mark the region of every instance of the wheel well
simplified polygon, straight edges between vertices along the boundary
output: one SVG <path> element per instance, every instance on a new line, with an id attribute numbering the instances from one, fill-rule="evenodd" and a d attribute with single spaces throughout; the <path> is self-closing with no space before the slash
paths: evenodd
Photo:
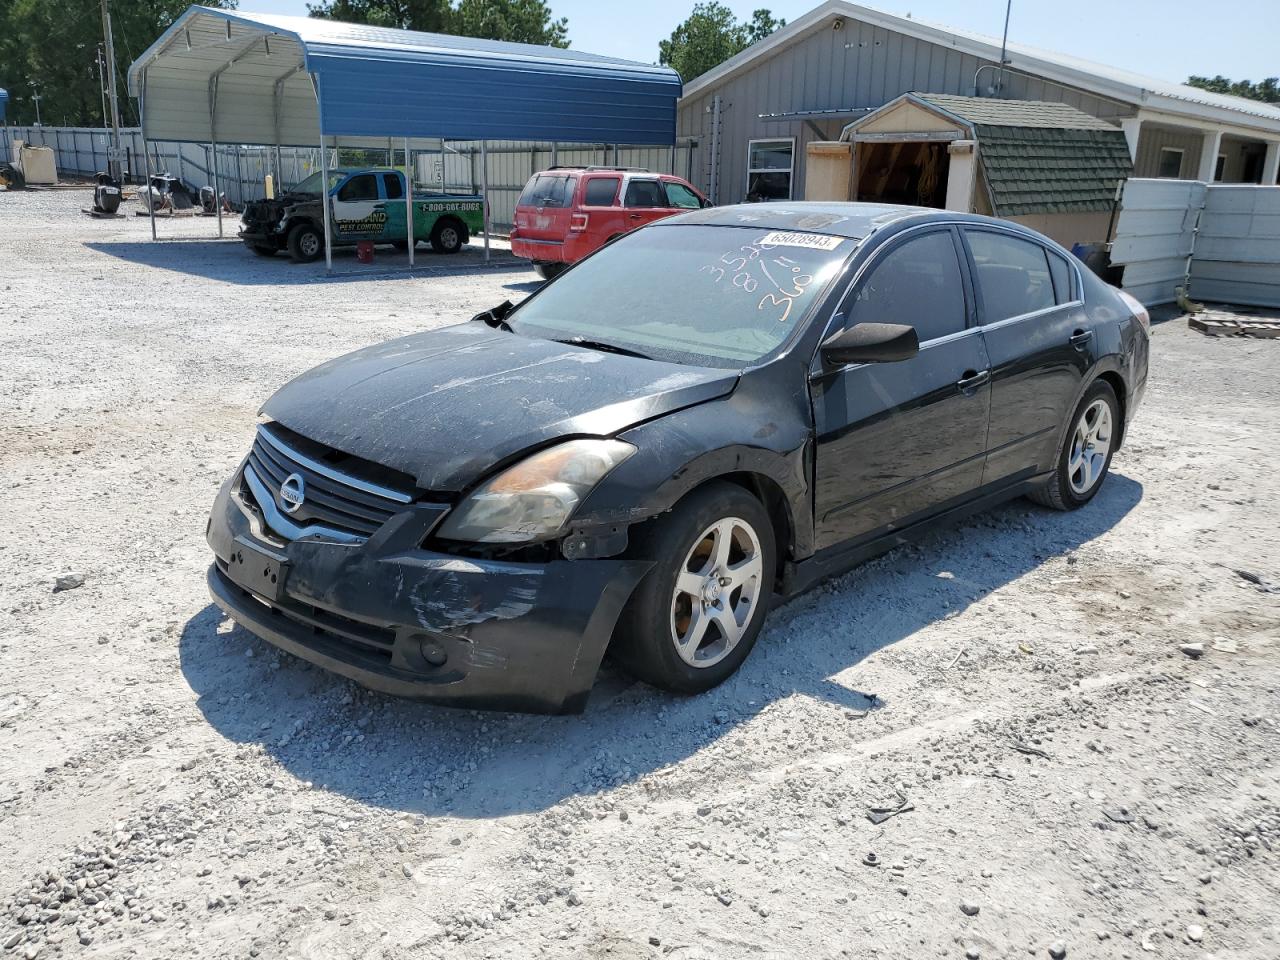
<path id="1" fill-rule="evenodd" d="M 1127 405 L 1126 386 L 1122 377 L 1117 372 L 1109 371 L 1099 375 L 1098 379 L 1106 382 L 1111 386 L 1117 398 L 1119 406 L 1119 418 L 1118 437 L 1116 445 L 1116 449 L 1120 448 L 1124 441 L 1125 425 L 1127 421 Z"/>
<path id="2" fill-rule="evenodd" d="M 794 531 L 793 521 L 786 496 L 779 484 L 767 476 L 751 472 L 737 472 L 717 477 L 713 480 L 727 481 L 742 487 L 758 499 L 763 504 L 771 519 L 776 547 L 776 565 L 775 576 L 781 576 L 786 560 L 791 554 Z"/>

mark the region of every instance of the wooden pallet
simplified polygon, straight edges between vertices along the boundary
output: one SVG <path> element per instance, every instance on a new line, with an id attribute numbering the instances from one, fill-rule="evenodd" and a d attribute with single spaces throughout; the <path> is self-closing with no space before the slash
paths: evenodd
<path id="1" fill-rule="evenodd" d="M 1227 317 L 1223 316 L 1201 316 L 1191 316 L 1187 321 L 1191 328 L 1210 336 L 1239 336 L 1259 338 L 1280 338 L 1280 319 Z"/>

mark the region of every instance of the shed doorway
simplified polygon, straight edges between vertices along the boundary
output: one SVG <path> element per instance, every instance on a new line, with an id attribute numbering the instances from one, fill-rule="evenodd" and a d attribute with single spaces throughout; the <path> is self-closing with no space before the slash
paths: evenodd
<path id="1" fill-rule="evenodd" d="M 899 204 L 945 209 L 950 161 L 946 141 L 905 141 L 863 142 L 857 145 L 856 169 L 858 173 L 856 199 L 860 201 Z"/>

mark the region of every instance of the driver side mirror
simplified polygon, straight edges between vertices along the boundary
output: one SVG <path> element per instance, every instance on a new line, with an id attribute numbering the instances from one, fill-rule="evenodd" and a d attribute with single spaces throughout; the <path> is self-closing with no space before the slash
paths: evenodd
<path id="1" fill-rule="evenodd" d="M 823 360 L 830 365 L 838 366 L 855 363 L 895 362 L 912 358 L 919 353 L 919 339 L 914 327 L 907 325 L 868 322 L 856 324 L 839 331 L 822 344 L 820 349 Z"/>
<path id="2" fill-rule="evenodd" d="M 472 322 L 483 322 L 490 326 L 496 326 L 503 321 L 506 316 L 512 311 L 513 305 L 509 299 L 491 309 L 482 312 L 476 315 L 471 318 Z"/>

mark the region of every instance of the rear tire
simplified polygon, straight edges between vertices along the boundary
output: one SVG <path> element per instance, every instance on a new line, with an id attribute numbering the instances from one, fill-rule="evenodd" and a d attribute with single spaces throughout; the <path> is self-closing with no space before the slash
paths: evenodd
<path id="1" fill-rule="evenodd" d="M 538 275 L 545 280 L 549 280 L 553 279 L 565 270 L 568 265 L 558 262 L 534 262 L 533 266 Z"/>
<path id="2" fill-rule="evenodd" d="M 629 554 L 657 563 L 634 592 L 620 618 L 611 651 L 621 666 L 635 677 L 666 691 L 689 694 L 706 692 L 730 677 L 750 654 L 768 612 L 776 572 L 774 532 L 770 516 L 758 499 L 735 484 L 720 480 L 694 491 L 667 514 L 636 531 Z"/>
<path id="3" fill-rule="evenodd" d="M 456 221 L 451 219 L 442 219 L 436 223 L 432 231 L 430 239 L 433 250 L 439 254 L 457 254 L 466 242 L 467 238 L 465 229 Z"/>
<path id="4" fill-rule="evenodd" d="M 1119 404 L 1113 389 L 1105 380 L 1097 380 L 1089 388 L 1073 413 L 1051 477 L 1045 486 L 1028 494 L 1035 502 L 1057 510 L 1074 510 L 1087 504 L 1100 490 L 1107 476 L 1120 431 Z"/>
<path id="5" fill-rule="evenodd" d="M 323 255 L 324 249 L 324 241 L 322 233 L 313 225 L 304 223 L 296 226 L 291 230 L 288 236 L 288 247 L 291 257 L 295 262 L 304 263 L 313 262 Z"/>

